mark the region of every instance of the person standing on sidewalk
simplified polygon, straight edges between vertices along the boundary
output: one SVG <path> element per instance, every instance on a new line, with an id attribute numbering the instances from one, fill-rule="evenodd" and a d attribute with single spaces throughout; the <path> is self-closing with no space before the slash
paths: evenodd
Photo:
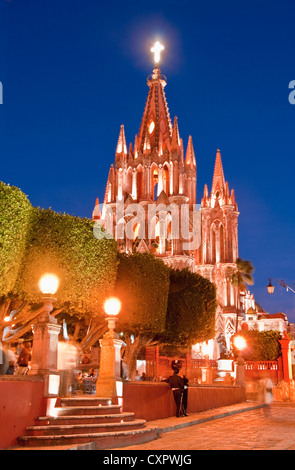
<path id="1" fill-rule="evenodd" d="M 176 406 L 176 417 L 180 417 L 181 416 L 182 408 L 182 400 L 184 388 L 184 383 L 182 378 L 179 374 L 179 368 L 174 368 L 174 374 L 163 381 L 167 382 L 170 386 L 170 387 L 173 392 L 174 399 Z"/>
<path id="2" fill-rule="evenodd" d="M 273 400 L 273 383 L 268 375 L 259 381 L 259 390 L 260 400 L 263 404 L 264 402 L 263 412 L 265 416 L 270 417 L 270 407 Z"/>

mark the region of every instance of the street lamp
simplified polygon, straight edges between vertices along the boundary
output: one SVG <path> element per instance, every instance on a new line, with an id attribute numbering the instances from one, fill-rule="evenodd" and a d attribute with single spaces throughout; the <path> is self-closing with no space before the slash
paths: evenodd
<path id="1" fill-rule="evenodd" d="M 269 284 L 267 286 L 267 290 L 269 294 L 273 294 L 274 290 L 274 287 L 271 282 L 271 279 L 269 279 Z"/>
<path id="2" fill-rule="evenodd" d="M 121 303 L 119 299 L 115 297 L 110 297 L 105 301 L 104 305 L 104 309 L 107 315 L 108 327 L 110 335 L 111 333 L 114 337 L 114 334 L 115 324 L 117 319 L 116 317 L 119 313 L 121 309 Z"/>
<path id="3" fill-rule="evenodd" d="M 244 337 L 242 336 L 236 336 L 234 339 L 234 345 L 236 348 L 236 349 L 240 351 L 246 348 L 246 341 Z"/>
<path id="4" fill-rule="evenodd" d="M 58 350 L 58 336 L 61 328 L 55 317 L 50 314 L 53 309 L 53 304 L 55 300 L 54 296 L 59 286 L 59 279 L 54 273 L 45 273 L 41 278 L 39 282 L 39 288 L 43 295 L 42 300 L 44 304 L 41 313 L 37 316 L 35 321 L 32 326 L 34 336 L 31 366 L 30 374 L 35 375 L 42 375 L 44 378 L 44 389 L 46 392 L 46 396 L 58 396 L 60 378 L 57 370 Z"/>
<path id="5" fill-rule="evenodd" d="M 121 303 L 119 299 L 115 297 L 109 297 L 104 304 L 104 309 L 107 315 L 106 319 L 108 323 L 108 331 L 105 333 L 100 341 L 101 351 L 99 373 L 96 386 L 96 397 L 109 397 L 112 401 L 117 400 L 122 396 L 123 387 L 122 389 L 121 368 L 121 349 L 123 342 L 117 338 L 114 331 L 117 318 L 116 317 L 119 313 L 121 309 Z"/>
<path id="6" fill-rule="evenodd" d="M 39 282 L 39 287 L 41 291 L 44 295 L 54 295 L 56 292 L 58 288 L 59 284 L 59 279 L 55 274 L 49 273 L 45 273 L 41 278 Z"/>
<path id="7" fill-rule="evenodd" d="M 46 273 L 40 278 L 39 283 L 39 288 L 44 296 L 42 299 L 44 303 L 44 307 L 43 314 L 44 315 L 48 317 L 50 313 L 53 309 L 53 303 L 56 299 L 53 296 L 56 292 L 59 286 L 59 279 L 55 274 L 51 273 Z"/>
<path id="8" fill-rule="evenodd" d="M 273 280 L 275 281 L 281 286 L 285 288 L 286 288 L 287 293 L 290 289 L 291 292 L 295 293 L 295 290 L 287 284 L 282 280 L 278 281 L 274 279 Z M 269 284 L 267 285 L 267 289 L 269 294 L 273 294 L 274 290 L 274 287 L 271 282 L 271 279 L 269 279 Z"/>

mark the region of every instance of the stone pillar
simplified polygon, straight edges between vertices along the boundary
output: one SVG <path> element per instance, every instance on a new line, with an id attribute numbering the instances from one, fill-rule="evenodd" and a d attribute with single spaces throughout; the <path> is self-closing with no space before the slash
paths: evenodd
<path id="1" fill-rule="evenodd" d="M 61 326 L 57 324 L 57 319 L 51 316 L 50 313 L 54 299 L 48 298 L 44 300 L 44 312 L 39 315 L 32 328 L 34 336 L 32 355 L 30 375 L 41 375 L 44 377 L 45 387 L 45 395 L 47 396 L 58 395 L 59 387 L 59 374 L 57 369 L 58 349 L 58 337 L 61 327 Z"/>
<path id="2" fill-rule="evenodd" d="M 121 354 L 122 340 L 117 338 L 113 330 L 114 324 L 113 324 L 108 332 L 104 334 L 103 338 L 100 341 L 101 350 L 99 374 L 96 386 L 96 396 L 109 398 L 114 401 L 123 395 L 123 385 L 121 375 Z M 109 322 L 109 329 L 111 321 L 115 322 L 114 318 L 106 318 Z"/>
<path id="3" fill-rule="evenodd" d="M 237 358 L 236 373 L 236 385 L 243 386 L 241 387 L 246 387 L 245 374 L 245 361 L 243 357 L 242 358 L 241 354 L 240 352 Z"/>
<path id="4" fill-rule="evenodd" d="M 292 367 L 291 362 L 290 339 L 288 336 L 286 331 L 285 330 L 282 337 L 279 341 L 281 345 L 282 356 L 283 376 L 283 380 L 289 384 L 292 379 Z"/>

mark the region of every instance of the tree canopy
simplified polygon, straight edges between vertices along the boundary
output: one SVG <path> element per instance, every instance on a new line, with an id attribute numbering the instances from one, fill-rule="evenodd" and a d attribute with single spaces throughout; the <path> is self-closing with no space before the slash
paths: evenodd
<path id="1" fill-rule="evenodd" d="M 30 330 L 32 322 L 41 311 L 42 296 L 38 286 L 41 276 L 47 272 L 55 273 L 60 278 L 60 286 L 55 295 L 56 301 L 53 316 L 62 311 L 79 318 L 86 319 L 86 324 L 91 319 L 104 322 L 103 302 L 111 292 L 115 282 L 117 266 L 117 248 L 115 240 L 103 238 L 98 240 L 93 233 L 94 221 L 59 213 L 49 209 L 33 208 L 26 195 L 18 188 L 0 182 L 0 338 L 5 327 L 7 340 L 15 340 Z M 9 314 L 10 322 L 2 322 Z"/>
<path id="2" fill-rule="evenodd" d="M 17 281 L 16 286 L 20 296 L 28 301 L 35 301 L 40 298 L 38 283 L 41 276 L 47 272 L 55 273 L 60 279 L 59 289 L 55 295 L 58 307 L 67 304 L 77 312 L 88 313 L 92 316 L 101 313 L 104 299 L 112 290 L 116 276 L 117 260 L 116 241 L 103 238 L 99 240 L 93 236 L 93 221 L 55 212 L 50 209 L 34 209 L 34 216 L 30 228 L 28 242 L 23 260 L 22 269 Z"/>
<path id="3" fill-rule="evenodd" d="M 169 294 L 165 330 L 164 341 L 180 346 L 184 346 L 188 347 L 198 342 L 202 342 L 210 339 L 215 336 L 215 315 L 217 303 L 216 300 L 216 290 L 215 285 L 208 280 L 197 274 L 192 272 L 187 269 L 179 270 L 170 269 L 170 289 Z"/>
<path id="4" fill-rule="evenodd" d="M 135 253 L 130 255 L 122 254 L 118 254 L 119 262 L 116 282 L 115 287 L 115 292 L 122 302 L 122 310 L 119 316 L 119 321 L 120 327 L 125 333 L 140 334 L 151 337 L 163 331 L 165 327 L 165 323 L 169 288 L 169 272 L 167 267 L 162 261 L 150 254 L 146 253 Z"/>
<path id="5" fill-rule="evenodd" d="M 232 276 L 232 283 L 234 286 L 238 286 L 240 292 L 241 291 L 246 290 L 246 285 L 248 284 L 252 285 L 254 283 L 253 276 L 254 268 L 252 264 L 249 260 L 244 260 L 238 257 L 236 261 L 237 269 L 235 272 Z"/>
<path id="6" fill-rule="evenodd" d="M 0 297 L 8 295 L 14 289 L 15 283 L 19 273 L 27 240 L 27 236 L 30 224 L 33 209 L 27 197 L 19 188 L 0 182 L 0 273 Z"/>

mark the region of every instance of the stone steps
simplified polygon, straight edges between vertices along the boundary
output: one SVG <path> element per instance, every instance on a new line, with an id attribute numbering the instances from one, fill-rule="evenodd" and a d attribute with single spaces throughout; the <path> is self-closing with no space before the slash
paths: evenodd
<path id="1" fill-rule="evenodd" d="M 54 416 L 45 416 L 36 418 L 34 426 L 30 426 L 26 428 L 26 435 L 19 437 L 19 446 L 27 448 L 36 449 L 61 446 L 62 447 L 87 445 L 89 444 L 96 449 L 105 449 L 147 442 L 156 438 L 158 434 L 158 427 L 147 426 L 145 420 L 141 419 L 134 419 L 134 413 L 125 413 L 121 411 L 120 405 L 112 405 L 110 398 L 84 397 L 75 397 L 71 398 L 62 398 L 58 399 L 54 412 Z"/>
<path id="2" fill-rule="evenodd" d="M 107 414 L 113 414 L 120 412 L 121 408 L 120 405 L 112 405 L 108 406 L 73 406 L 75 407 L 69 406 L 65 406 L 58 408 L 58 416 L 81 415 L 96 415 Z"/>
<path id="3" fill-rule="evenodd" d="M 118 413 L 95 415 L 68 415 L 52 417 L 45 416 L 43 417 L 38 417 L 36 420 L 36 424 L 40 426 L 51 425 L 60 425 L 79 424 L 83 424 L 108 423 L 117 423 L 123 420 L 126 422 L 134 419 L 134 413 L 128 412 L 121 412 L 123 413 Z"/>
<path id="4" fill-rule="evenodd" d="M 37 436 L 60 435 L 64 435 L 84 433 L 96 433 L 113 432 L 120 431 L 124 428 L 130 430 L 142 428 L 146 422 L 145 420 L 135 420 L 126 422 L 122 420 L 122 421 L 115 423 L 108 423 L 74 424 L 64 425 L 66 424 L 58 425 L 53 425 L 31 426 L 26 428 L 26 432 L 28 436 Z"/>
<path id="5" fill-rule="evenodd" d="M 78 434 L 60 435 L 38 436 L 23 436 L 19 438 L 19 445 L 26 447 L 33 447 L 37 448 L 42 447 L 80 445 L 90 443 L 94 443 L 96 450 L 101 449 L 110 449 L 116 447 L 122 447 L 130 445 L 140 444 L 151 441 L 157 437 L 157 428 L 145 428 L 129 431 L 110 432 L 102 433 L 88 433 Z"/>

